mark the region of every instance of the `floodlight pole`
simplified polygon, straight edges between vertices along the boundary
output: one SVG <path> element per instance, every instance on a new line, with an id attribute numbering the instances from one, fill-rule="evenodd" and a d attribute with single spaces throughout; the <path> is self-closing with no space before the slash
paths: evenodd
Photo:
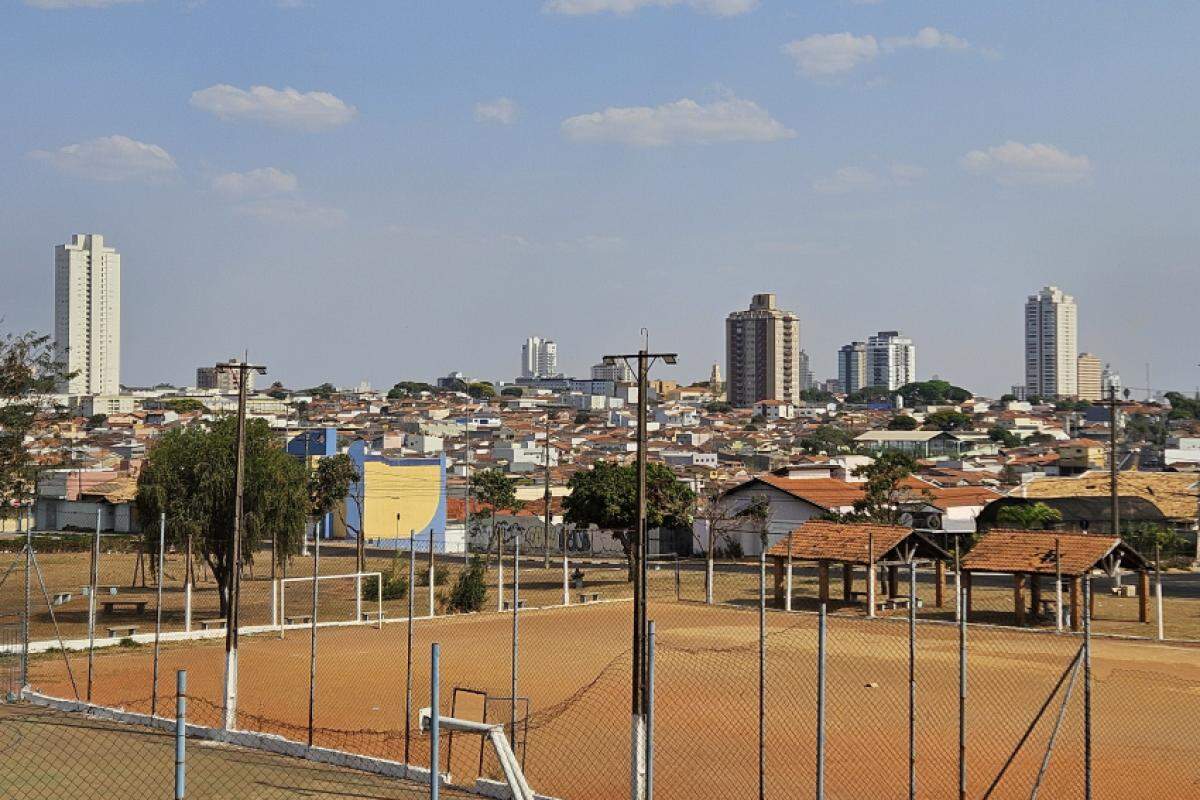
<path id="1" fill-rule="evenodd" d="M 1110 431 L 1110 493 L 1112 528 L 1113 535 L 1120 537 L 1119 480 L 1118 441 L 1118 415 L 1116 387 L 1110 383 L 1109 411 Z"/>
<path id="2" fill-rule="evenodd" d="M 235 483 L 235 499 L 226 622 L 226 654 L 224 679 L 222 728 L 230 731 L 236 727 L 237 682 L 238 610 L 240 596 L 241 544 L 243 521 L 245 440 L 245 425 L 248 379 L 251 372 L 266 374 L 266 367 L 254 365 L 241 361 L 217 363 L 216 372 L 235 372 L 238 377 L 238 399 L 236 437 Z"/>
<path id="3" fill-rule="evenodd" d="M 648 709 L 648 628 L 646 604 L 648 540 L 647 520 L 646 479 L 648 372 L 654 362 L 660 359 L 669 364 L 676 363 L 677 353 L 651 353 L 644 347 L 633 354 L 605 355 L 604 363 L 612 365 L 620 358 L 628 365 L 636 358 L 638 387 L 637 410 L 637 516 L 632 553 L 635 560 L 632 687 L 631 696 L 631 797 L 635 800 L 646 798 L 646 773 L 648 746 L 646 735 L 646 717 Z"/>

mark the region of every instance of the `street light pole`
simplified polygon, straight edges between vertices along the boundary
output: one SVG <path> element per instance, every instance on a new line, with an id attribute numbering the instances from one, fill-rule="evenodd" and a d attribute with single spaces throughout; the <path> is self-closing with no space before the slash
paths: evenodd
<path id="1" fill-rule="evenodd" d="M 646 602 L 647 586 L 647 562 L 648 548 L 646 478 L 648 372 L 654 362 L 660 359 L 668 364 L 675 364 L 678 356 L 674 353 L 651 353 L 644 347 L 634 354 L 605 355 L 604 364 L 613 365 L 619 358 L 628 364 L 636 358 L 638 387 L 637 428 L 637 515 L 632 552 L 635 560 L 632 681 L 631 704 L 631 797 L 639 800 L 646 796 L 648 742 L 646 738 L 646 719 L 648 711 L 648 628 Z"/>
<path id="2" fill-rule="evenodd" d="M 243 521 L 245 440 L 245 424 L 248 378 L 251 372 L 266 374 L 265 366 L 256 366 L 236 360 L 216 364 L 217 372 L 235 372 L 238 377 L 238 402 L 236 436 L 235 482 L 235 502 L 227 599 L 226 632 L 226 653 L 223 700 L 223 729 L 232 731 L 236 726 L 237 685 L 238 610 L 240 594 L 241 544 Z"/>

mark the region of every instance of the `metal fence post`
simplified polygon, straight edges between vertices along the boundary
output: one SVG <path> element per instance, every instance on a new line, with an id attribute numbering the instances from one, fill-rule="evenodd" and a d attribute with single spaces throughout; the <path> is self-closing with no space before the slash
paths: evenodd
<path id="1" fill-rule="evenodd" d="M 315 690 L 317 675 L 317 627 L 320 541 L 320 521 L 314 529 L 313 571 L 312 590 L 311 597 L 312 603 L 310 625 L 310 683 L 309 690 L 307 743 L 310 748 L 313 746 L 314 734 Z"/>
<path id="2" fill-rule="evenodd" d="M 24 579 L 24 612 L 22 618 L 21 634 L 22 638 L 20 685 L 21 692 L 29 685 L 29 661 L 32 601 L 31 600 L 31 571 L 33 550 L 32 545 L 32 525 L 26 524 L 26 530 Z"/>
<path id="3" fill-rule="evenodd" d="M 519 560 L 520 556 L 521 536 L 517 533 L 514 544 L 514 562 L 512 592 L 512 611 L 511 674 L 510 733 L 511 743 L 516 747 L 517 735 L 517 697 L 519 652 L 519 626 L 518 617 L 520 602 L 519 594 L 520 574 L 520 567 Z"/>
<path id="4" fill-rule="evenodd" d="M 787 536 L 787 555 L 785 584 L 785 611 L 792 612 L 793 580 L 792 538 L 790 532 Z"/>
<path id="5" fill-rule="evenodd" d="M 966 800 L 967 759 L 966 708 L 968 686 L 967 665 L 967 623 L 966 614 L 961 614 L 958 623 L 959 675 L 958 713 L 959 740 L 958 745 L 958 800 Z M 959 605 L 963 603 L 966 590 L 960 583 L 957 589 Z"/>
<path id="6" fill-rule="evenodd" d="M 909 772 L 908 783 L 910 800 L 915 800 L 916 796 L 916 674 L 915 669 L 916 647 L 916 611 L 917 597 L 916 564 L 915 560 L 910 562 L 909 589 L 909 696 L 908 719 L 909 751 Z"/>
<path id="7" fill-rule="evenodd" d="M 160 513 L 160 529 L 157 568 L 156 617 L 152 677 L 151 717 L 155 716 L 157 711 L 159 672 L 160 641 L 162 620 L 162 592 L 165 540 L 165 513 Z"/>
<path id="8" fill-rule="evenodd" d="M 1155 593 L 1156 615 L 1156 638 L 1161 642 L 1164 638 L 1163 602 L 1160 546 L 1156 543 L 1155 550 Z"/>
<path id="9" fill-rule="evenodd" d="M 823 601 L 820 605 L 818 622 L 817 675 L 817 731 L 816 735 L 817 751 L 816 778 L 816 800 L 825 800 L 825 734 L 826 688 L 827 605 Z"/>
<path id="10" fill-rule="evenodd" d="M 674 574 L 676 600 L 677 602 L 681 600 L 681 582 L 680 559 L 678 553 L 675 555 Z"/>
<path id="11" fill-rule="evenodd" d="M 1092 687 L 1091 664 L 1091 573 L 1084 576 L 1083 586 L 1084 624 L 1084 753 L 1084 800 L 1092 800 Z"/>
<path id="12" fill-rule="evenodd" d="M 415 552 L 414 547 L 415 531 L 410 528 L 409 549 L 408 611 L 407 628 L 405 714 L 404 749 L 404 760 L 406 776 L 410 761 L 411 721 L 412 686 L 413 646 L 413 627 L 415 580 Z"/>
<path id="13" fill-rule="evenodd" d="M 766 549 L 764 545 L 760 553 L 759 564 L 759 652 L 758 697 L 758 794 L 759 800 L 765 800 L 766 742 L 765 718 L 766 708 L 766 559 Z"/>
<path id="14" fill-rule="evenodd" d="M 1056 605 L 1056 630 L 1061 633 L 1064 627 L 1063 608 L 1060 538 L 1055 538 L 1055 568 L 1056 572 L 1055 583 Z"/>
<path id="15" fill-rule="evenodd" d="M 177 671 L 176 704 L 175 749 L 175 767 L 174 800 L 182 800 L 185 796 L 186 770 L 186 740 L 187 672 L 184 668 Z"/>
<path id="16" fill-rule="evenodd" d="M 440 646 L 435 641 L 431 648 L 431 675 L 430 698 L 431 705 L 430 728 L 430 800 L 438 800 L 440 787 L 439 768 L 440 702 L 439 692 L 440 672 Z"/>
<path id="17" fill-rule="evenodd" d="M 88 660 L 86 697 L 89 704 L 92 700 L 94 647 L 96 612 L 96 595 L 98 588 L 98 582 L 100 547 L 101 509 L 97 509 L 96 526 L 92 550 L 91 572 L 89 582 L 88 619 Z"/>
<path id="18" fill-rule="evenodd" d="M 429 530 L 429 548 L 428 591 L 429 615 L 431 618 L 436 616 L 435 593 L 435 568 L 434 545 L 434 532 L 432 524 Z"/>
<path id="19" fill-rule="evenodd" d="M 651 619 L 648 623 L 647 687 L 646 736 L 646 769 L 645 800 L 653 800 L 654 752 L 654 698 L 656 625 Z"/>

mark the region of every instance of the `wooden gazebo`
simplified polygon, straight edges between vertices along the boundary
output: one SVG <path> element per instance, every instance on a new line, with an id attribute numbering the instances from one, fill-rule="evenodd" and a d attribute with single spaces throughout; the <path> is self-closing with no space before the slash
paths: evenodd
<path id="1" fill-rule="evenodd" d="M 847 602 L 855 601 L 854 572 L 855 567 L 866 567 L 868 580 L 873 580 L 880 566 L 887 566 L 886 598 L 896 598 L 899 594 L 898 567 L 918 561 L 933 561 L 935 570 L 936 604 L 940 608 L 944 603 L 945 589 L 945 562 L 953 557 L 919 532 L 903 526 L 809 520 L 768 548 L 767 555 L 773 562 L 775 600 L 779 608 L 784 606 L 785 576 L 788 564 L 794 561 L 818 563 L 819 600 L 826 602 L 830 600 L 829 579 L 830 565 L 840 563 L 842 568 L 842 599 Z"/>
<path id="2" fill-rule="evenodd" d="M 1027 610 L 1036 617 L 1041 603 L 1041 578 L 1048 575 L 1052 582 L 1057 574 L 1069 585 L 1069 616 L 1071 630 L 1079 630 L 1081 620 L 1082 578 L 1098 569 L 1111 577 L 1122 567 L 1138 573 L 1139 622 L 1148 622 L 1149 582 L 1150 563 L 1117 536 L 1043 531 L 993 529 L 984 535 L 961 561 L 967 614 L 971 611 L 973 573 L 999 573 L 1013 575 L 1014 616 L 1018 626 L 1025 623 Z M 1029 604 L 1024 600 L 1027 587 L 1029 591 Z M 1096 594 L 1092 591 L 1092 607 Z"/>

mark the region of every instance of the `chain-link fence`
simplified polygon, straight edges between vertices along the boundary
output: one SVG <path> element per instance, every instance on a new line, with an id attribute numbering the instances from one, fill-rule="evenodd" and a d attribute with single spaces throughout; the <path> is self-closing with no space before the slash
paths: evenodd
<path id="1" fill-rule="evenodd" d="M 31 626 L 26 699 L 0 710 L 0 741 L 7 743 L 0 795 L 18 797 L 166 797 L 174 782 L 175 679 L 180 669 L 188 673 L 187 797 L 426 796 L 433 741 L 420 713 L 432 704 L 431 648 L 440 644 L 438 769 L 450 776 L 445 793 L 472 791 L 502 796 L 514 765 L 540 796 L 597 800 L 630 795 L 631 591 L 628 566 L 619 557 L 569 559 L 565 607 L 562 565 L 537 552 L 514 560 L 515 538 L 499 563 L 493 553 L 473 613 L 449 613 L 466 563 L 462 556 L 435 554 L 431 589 L 428 552 L 370 555 L 361 573 L 352 550 L 322 549 L 289 564 L 286 588 L 259 573 L 245 578 L 236 683 L 230 683 L 217 592 L 197 580 L 192 601 L 216 602 L 215 612 L 194 613 L 190 633 L 179 604 L 171 606 L 172 560 L 164 559 L 163 625 L 157 630 L 157 570 L 150 570 L 147 608 L 104 607 L 104 597 L 131 598 L 126 582 L 114 595 L 88 591 L 80 621 L 74 598 L 55 603 L 70 584 L 51 580 L 47 554 L 30 559 Z M 795 564 L 789 613 L 776 606 L 774 574 L 760 584 L 760 564 L 694 561 L 660 554 L 648 566 L 649 613 L 656 626 L 654 788 L 659 798 L 805 796 L 822 789 L 826 798 L 988 797 L 1083 798 L 1089 771 L 1094 797 L 1191 796 L 1200 780 L 1188 736 L 1200 708 L 1200 649 L 1095 636 L 1085 664 L 1081 634 L 955 622 L 956 580 L 948 576 L 939 609 L 935 574 L 924 567 L 915 575 L 915 617 L 901 603 L 869 620 L 852 592 L 818 613 L 816 571 Z M 16 695 L 23 663 L 24 554 L 15 553 L 16 564 L 0 594 L 17 614 L 0 618 L 0 677 Z M 897 597 L 909 594 L 907 567 L 899 569 Z M 226 726 L 230 687 L 236 688 L 236 713 Z M 140 630 L 107 635 L 126 620 Z M 975 608 L 988 609 L 977 582 Z M 88 649 L 89 617 L 96 647 Z M 496 745 L 496 730 L 511 753 Z"/>

